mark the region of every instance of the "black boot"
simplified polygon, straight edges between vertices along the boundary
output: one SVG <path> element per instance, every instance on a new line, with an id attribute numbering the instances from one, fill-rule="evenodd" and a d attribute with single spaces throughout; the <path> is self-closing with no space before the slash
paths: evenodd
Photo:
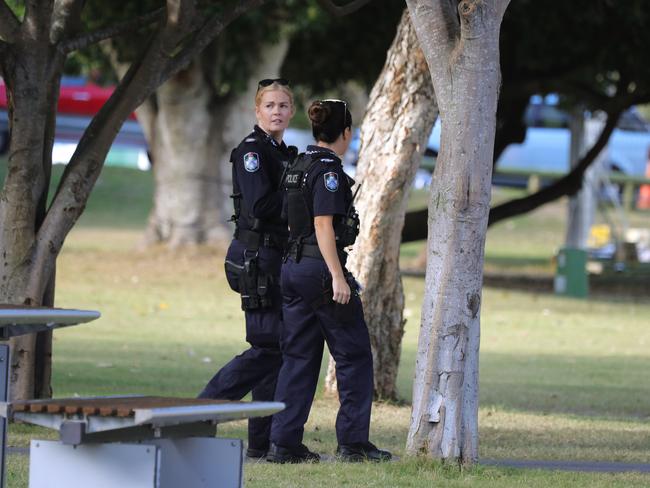
<path id="1" fill-rule="evenodd" d="M 248 458 L 252 458 L 256 459 L 263 458 L 267 455 L 267 449 L 260 449 L 249 447 L 248 447 L 246 451 L 246 455 Z"/>
<path id="2" fill-rule="evenodd" d="M 267 456 L 267 462 L 284 464 L 285 463 L 300 463 L 311 462 L 316 463 L 320 461 L 320 456 L 316 453 L 312 452 L 303 444 L 291 447 L 281 446 L 272 443 Z"/>
<path id="3" fill-rule="evenodd" d="M 342 461 L 351 462 L 373 461 L 375 462 L 388 461 L 392 459 L 392 454 L 387 451 L 378 449 L 375 445 L 370 442 L 361 442 L 363 443 L 340 444 L 337 449 L 337 454 Z"/>

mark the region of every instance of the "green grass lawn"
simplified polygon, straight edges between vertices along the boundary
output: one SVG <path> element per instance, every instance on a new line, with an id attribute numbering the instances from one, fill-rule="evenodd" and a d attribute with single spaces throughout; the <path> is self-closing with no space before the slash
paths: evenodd
<path id="1" fill-rule="evenodd" d="M 151 198 L 151 174 L 107 168 L 78 226 L 72 231 L 59 258 L 57 272 L 57 306 L 100 309 L 103 318 L 93 323 L 55 332 L 53 386 L 55 395 L 145 394 L 194 396 L 221 365 L 246 347 L 243 338 L 243 318 L 236 295 L 228 290 L 222 270 L 222 252 L 200 246 L 182 253 L 159 248 L 136 250 Z M 589 460 L 650 462 L 650 298 L 600 295 L 586 300 L 571 300 L 548 294 L 485 287 L 482 306 L 480 452 L 482 458 Z M 478 467 L 462 471 L 422 459 L 407 458 L 395 463 L 376 465 L 269 466 L 265 463 L 245 465 L 247 487 L 300 487 L 324 485 L 358 487 L 476 486 L 481 487 L 621 487 L 650 485 L 649 475 L 566 473 Z M 555 248 L 563 241 L 564 204 L 558 203 L 489 230 L 485 260 L 491 268 L 543 273 Z M 407 402 L 410 398 L 424 280 L 405 278 L 406 324 L 399 380 L 399 393 Z M 403 457 L 410 412 L 409 405 L 376 404 L 373 411 L 372 440 Z M 320 452 L 333 454 L 336 444 L 334 429 L 336 402 L 319 394 L 306 428 L 305 443 Z M 9 432 L 11 445 L 27 446 L 30 438 L 53 437 L 53 432 L 24 425 L 11 425 Z M 27 487 L 27 459 L 20 456 L 9 456 L 9 487 Z M 245 437 L 245 422 L 220 425 L 221 435 Z M 648 214 L 638 214 L 634 218 L 648 224 Z M 409 259 L 409 249 L 404 250 L 403 259 Z"/>

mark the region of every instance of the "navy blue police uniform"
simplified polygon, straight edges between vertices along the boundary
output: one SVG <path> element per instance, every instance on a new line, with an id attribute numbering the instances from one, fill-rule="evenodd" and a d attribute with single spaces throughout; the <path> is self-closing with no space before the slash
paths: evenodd
<path id="1" fill-rule="evenodd" d="M 325 341 L 335 360 L 340 406 L 336 422 L 336 431 L 339 445 L 368 442 L 370 416 L 373 394 L 373 367 L 369 336 L 363 313 L 356 282 L 345 268 L 346 254 L 342 248 L 352 243 L 358 232 L 358 218 L 354 212 L 351 188 L 353 180 L 344 173 L 340 159 L 331 150 L 318 146 L 308 146 L 306 153 L 300 155 L 292 168 L 284 177 L 287 190 L 287 210 L 290 232 L 287 257 L 282 267 L 281 280 L 284 322 L 281 342 L 283 361 L 274 400 L 286 403 L 286 409 L 274 415 L 270 439 L 276 445 L 290 448 L 302 446 L 303 433 L 316 389 Z M 331 275 L 318 247 L 313 221 L 314 217 L 332 215 L 339 258 L 352 292 L 349 303 L 344 305 L 333 302 Z"/>
<path id="2" fill-rule="evenodd" d="M 235 233 L 226 255 L 226 276 L 231 287 L 241 295 L 246 324 L 246 339 L 251 347 L 234 358 L 216 373 L 198 397 L 240 400 L 250 391 L 254 401 L 272 401 L 282 360 L 279 343 L 282 323 L 281 295 L 279 283 L 282 258 L 288 235 L 286 220 L 282 218 L 283 199 L 282 176 L 296 155 L 296 149 L 279 143 L 256 125 L 253 131 L 231 153 L 233 190 Z M 249 419 L 249 455 L 263 456 L 268 448 L 271 417 Z"/>

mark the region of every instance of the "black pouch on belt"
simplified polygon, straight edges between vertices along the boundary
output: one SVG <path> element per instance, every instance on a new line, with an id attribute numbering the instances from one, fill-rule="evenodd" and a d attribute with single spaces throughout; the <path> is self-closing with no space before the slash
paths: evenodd
<path id="1" fill-rule="evenodd" d="M 225 260 L 224 266 L 226 278 L 229 285 L 232 290 L 238 293 L 240 292 L 240 276 L 244 270 L 244 266 L 233 262 L 229 260 Z"/>
<path id="2" fill-rule="evenodd" d="M 269 289 L 273 281 L 273 277 L 260 271 L 257 261 L 257 254 L 250 256 L 245 256 L 244 264 L 240 265 L 226 259 L 225 266 L 226 276 L 230 287 L 241 295 L 241 304 L 242 310 L 253 310 L 267 308 L 273 304 L 269 293 Z"/>

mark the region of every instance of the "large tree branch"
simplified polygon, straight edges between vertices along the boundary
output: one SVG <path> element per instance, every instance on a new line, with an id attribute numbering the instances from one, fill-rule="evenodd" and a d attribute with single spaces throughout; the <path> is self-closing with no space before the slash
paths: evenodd
<path id="1" fill-rule="evenodd" d="M 165 12 L 165 8 L 160 8 L 155 10 L 134 19 L 116 24 L 84 34 L 78 37 L 65 41 L 60 44 L 60 49 L 66 53 L 82 49 L 90 45 L 131 32 L 136 31 L 163 19 Z"/>
<path id="2" fill-rule="evenodd" d="M 519 199 L 510 200 L 491 209 L 489 217 L 488 226 L 507 218 L 529 212 L 560 197 L 574 195 L 582 188 L 584 174 L 608 142 L 623 110 L 619 109 L 615 112 L 609 113 L 606 123 L 597 140 L 590 149 L 581 159 L 572 171 L 559 180 L 535 193 Z"/>
<path id="3" fill-rule="evenodd" d="M 439 106 L 441 115 L 447 111 L 444 100 L 452 100 L 451 92 L 452 86 L 449 63 L 454 49 L 460 41 L 460 21 L 457 8 L 458 0 L 406 0 L 411 21 L 415 29 L 420 47 L 425 54 Z"/>
<path id="4" fill-rule="evenodd" d="M 27 37 L 33 40 L 45 41 L 49 41 L 50 27 L 52 20 L 52 16 L 54 5 L 53 0 L 25 0 L 25 11 L 24 20 L 22 24 L 22 28 Z"/>
<path id="5" fill-rule="evenodd" d="M 542 190 L 526 197 L 509 201 L 492 208 L 490 212 L 488 226 L 507 218 L 526 213 L 563 196 L 575 194 L 581 188 L 584 173 L 607 143 L 624 109 L 619 109 L 608 114 L 607 121 L 596 142 L 569 174 Z M 427 208 L 407 213 L 402 233 L 402 243 L 426 239 L 428 213 Z"/>
<path id="6" fill-rule="evenodd" d="M 332 15 L 339 17 L 345 16 L 351 14 L 355 12 L 370 2 L 372 0 L 353 0 L 349 3 L 343 6 L 339 6 L 335 5 L 333 1 L 329 0 L 318 0 L 319 5 L 325 10 Z"/>
<path id="7" fill-rule="evenodd" d="M 639 104 L 647 103 L 650 92 L 639 89 L 636 91 L 619 95 L 612 97 L 605 94 L 594 89 L 587 84 L 573 81 L 566 81 L 567 86 L 591 107 L 595 107 L 606 112 L 611 112 L 615 111 L 620 107 L 629 107 Z M 620 86 L 623 83 L 619 83 L 619 88 L 616 92 L 621 93 Z"/>
<path id="8" fill-rule="evenodd" d="M 156 65 L 156 61 L 151 54 L 157 48 L 155 38 L 133 64 L 109 99 L 93 119 L 84 133 L 60 180 L 57 190 L 43 222 L 36 236 L 36 242 L 32 252 L 31 260 L 34 265 L 44 271 L 41 275 L 30 278 L 29 288 L 35 296 L 40 296 L 44 285 L 52 274 L 55 266 L 55 260 L 63 244 L 64 239 L 84 209 L 89 195 L 101 171 L 106 154 L 115 135 L 130 113 L 129 106 L 134 103 L 133 99 L 138 90 L 134 86 L 139 75 Z M 157 62 L 162 63 L 160 57 Z"/>
<path id="9" fill-rule="evenodd" d="M 493 8 L 492 3 L 481 0 L 463 0 L 458 3 L 458 15 L 461 25 L 461 35 L 464 39 L 469 40 L 483 37 L 492 30 L 492 26 L 485 22 L 485 18 L 491 18 L 492 16 L 482 13 L 486 10 Z"/>
<path id="10" fill-rule="evenodd" d="M 195 10 L 194 2 L 190 0 L 167 0 L 166 4 L 167 6 L 167 24 L 175 29 L 184 30 L 189 27 L 194 18 Z"/>
<path id="11" fill-rule="evenodd" d="M 9 43 L 13 43 L 20 28 L 20 22 L 9 7 L 4 0 L 0 0 L 0 38 Z"/>
<path id="12" fill-rule="evenodd" d="M 236 6 L 227 11 L 221 15 L 216 15 L 211 18 L 201 26 L 191 40 L 189 40 L 179 53 L 170 58 L 168 65 L 161 74 L 160 84 L 188 65 L 195 55 L 202 51 L 216 37 L 222 32 L 224 28 L 234 20 L 246 12 L 265 3 L 266 0 L 247 0 L 238 2 Z"/>
<path id="13" fill-rule="evenodd" d="M 82 12 L 85 0 L 55 0 L 54 9 L 52 16 L 52 24 L 50 30 L 50 42 L 55 45 L 63 39 L 67 37 L 71 31 L 79 27 Z"/>

